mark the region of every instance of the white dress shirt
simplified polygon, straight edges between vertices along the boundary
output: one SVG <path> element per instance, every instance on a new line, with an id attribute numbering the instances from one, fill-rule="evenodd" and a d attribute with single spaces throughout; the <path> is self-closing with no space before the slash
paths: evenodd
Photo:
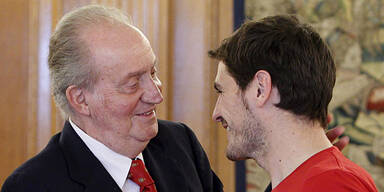
<path id="1" fill-rule="evenodd" d="M 69 119 L 71 125 L 82 140 L 90 150 L 102 164 L 107 171 L 112 177 L 117 184 L 122 190 L 124 192 L 139 192 L 140 188 L 138 185 L 131 180 L 127 178 L 130 168 L 132 161 L 132 159 L 115 152 L 106 146 L 102 143 L 93 138 L 88 135 Z M 141 152 L 137 158 L 141 159 L 144 163 L 143 157 Z"/>

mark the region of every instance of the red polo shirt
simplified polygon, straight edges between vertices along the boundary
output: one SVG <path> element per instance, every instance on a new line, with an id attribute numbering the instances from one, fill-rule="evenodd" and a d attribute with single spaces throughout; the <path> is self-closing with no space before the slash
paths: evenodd
<path id="1" fill-rule="evenodd" d="M 297 168 L 277 186 L 271 192 L 308 192 L 306 191 L 315 192 L 334 191 L 341 192 L 350 192 L 354 191 L 359 192 L 376 192 L 378 191 L 371 176 L 363 169 L 348 159 L 335 147 L 331 147 L 314 155 L 303 163 Z"/>

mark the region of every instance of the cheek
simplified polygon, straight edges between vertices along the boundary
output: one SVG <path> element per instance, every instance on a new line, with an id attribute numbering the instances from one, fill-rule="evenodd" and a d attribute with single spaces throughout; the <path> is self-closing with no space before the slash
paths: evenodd
<path id="1" fill-rule="evenodd" d="M 139 102 L 140 102 L 140 95 L 138 94 L 133 95 L 115 94 L 117 95 L 109 96 L 105 97 L 103 107 L 108 110 L 113 112 L 113 114 L 119 116 L 121 115 L 126 116 L 130 116 L 134 114 Z"/>
<path id="2" fill-rule="evenodd" d="M 225 117 L 228 118 L 229 118 L 234 121 L 238 121 L 241 117 L 243 114 L 243 104 L 240 98 L 234 95 L 235 96 L 227 97 L 229 98 L 224 98 L 222 104 L 225 109 L 223 112 Z"/>

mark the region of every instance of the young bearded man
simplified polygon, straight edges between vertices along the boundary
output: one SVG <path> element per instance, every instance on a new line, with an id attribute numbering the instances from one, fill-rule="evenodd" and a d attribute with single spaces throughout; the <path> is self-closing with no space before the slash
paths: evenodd
<path id="1" fill-rule="evenodd" d="M 218 70 L 214 85 L 219 94 L 213 115 L 213 119 L 222 123 L 223 127 L 227 129 L 228 138 L 227 157 L 232 160 L 253 159 L 268 172 L 271 178 L 273 192 L 282 192 L 293 191 L 297 192 L 350 191 L 363 192 L 361 191 L 373 192 L 377 191 L 373 180 L 366 171 L 349 160 L 327 139 L 325 132 L 327 125 L 327 107 L 332 97 L 332 93 L 335 82 L 335 65 L 330 50 L 318 34 L 309 25 L 300 23 L 295 16 L 279 16 L 267 17 L 259 21 L 252 21 L 244 24 L 230 37 L 224 40 L 218 49 L 209 52 L 210 56 L 219 60 Z"/>

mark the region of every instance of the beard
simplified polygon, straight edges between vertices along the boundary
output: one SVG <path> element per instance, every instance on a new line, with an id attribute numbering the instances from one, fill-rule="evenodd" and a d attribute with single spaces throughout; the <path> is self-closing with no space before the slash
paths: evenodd
<path id="1" fill-rule="evenodd" d="M 227 158 L 234 161 L 247 159 L 251 158 L 257 161 L 260 157 L 264 156 L 266 151 L 267 145 L 265 140 L 266 134 L 266 130 L 259 119 L 255 117 L 249 109 L 248 104 L 243 100 L 245 111 L 245 119 L 241 122 L 239 127 L 230 128 L 228 134 L 231 134 L 229 140 L 226 153 Z"/>

